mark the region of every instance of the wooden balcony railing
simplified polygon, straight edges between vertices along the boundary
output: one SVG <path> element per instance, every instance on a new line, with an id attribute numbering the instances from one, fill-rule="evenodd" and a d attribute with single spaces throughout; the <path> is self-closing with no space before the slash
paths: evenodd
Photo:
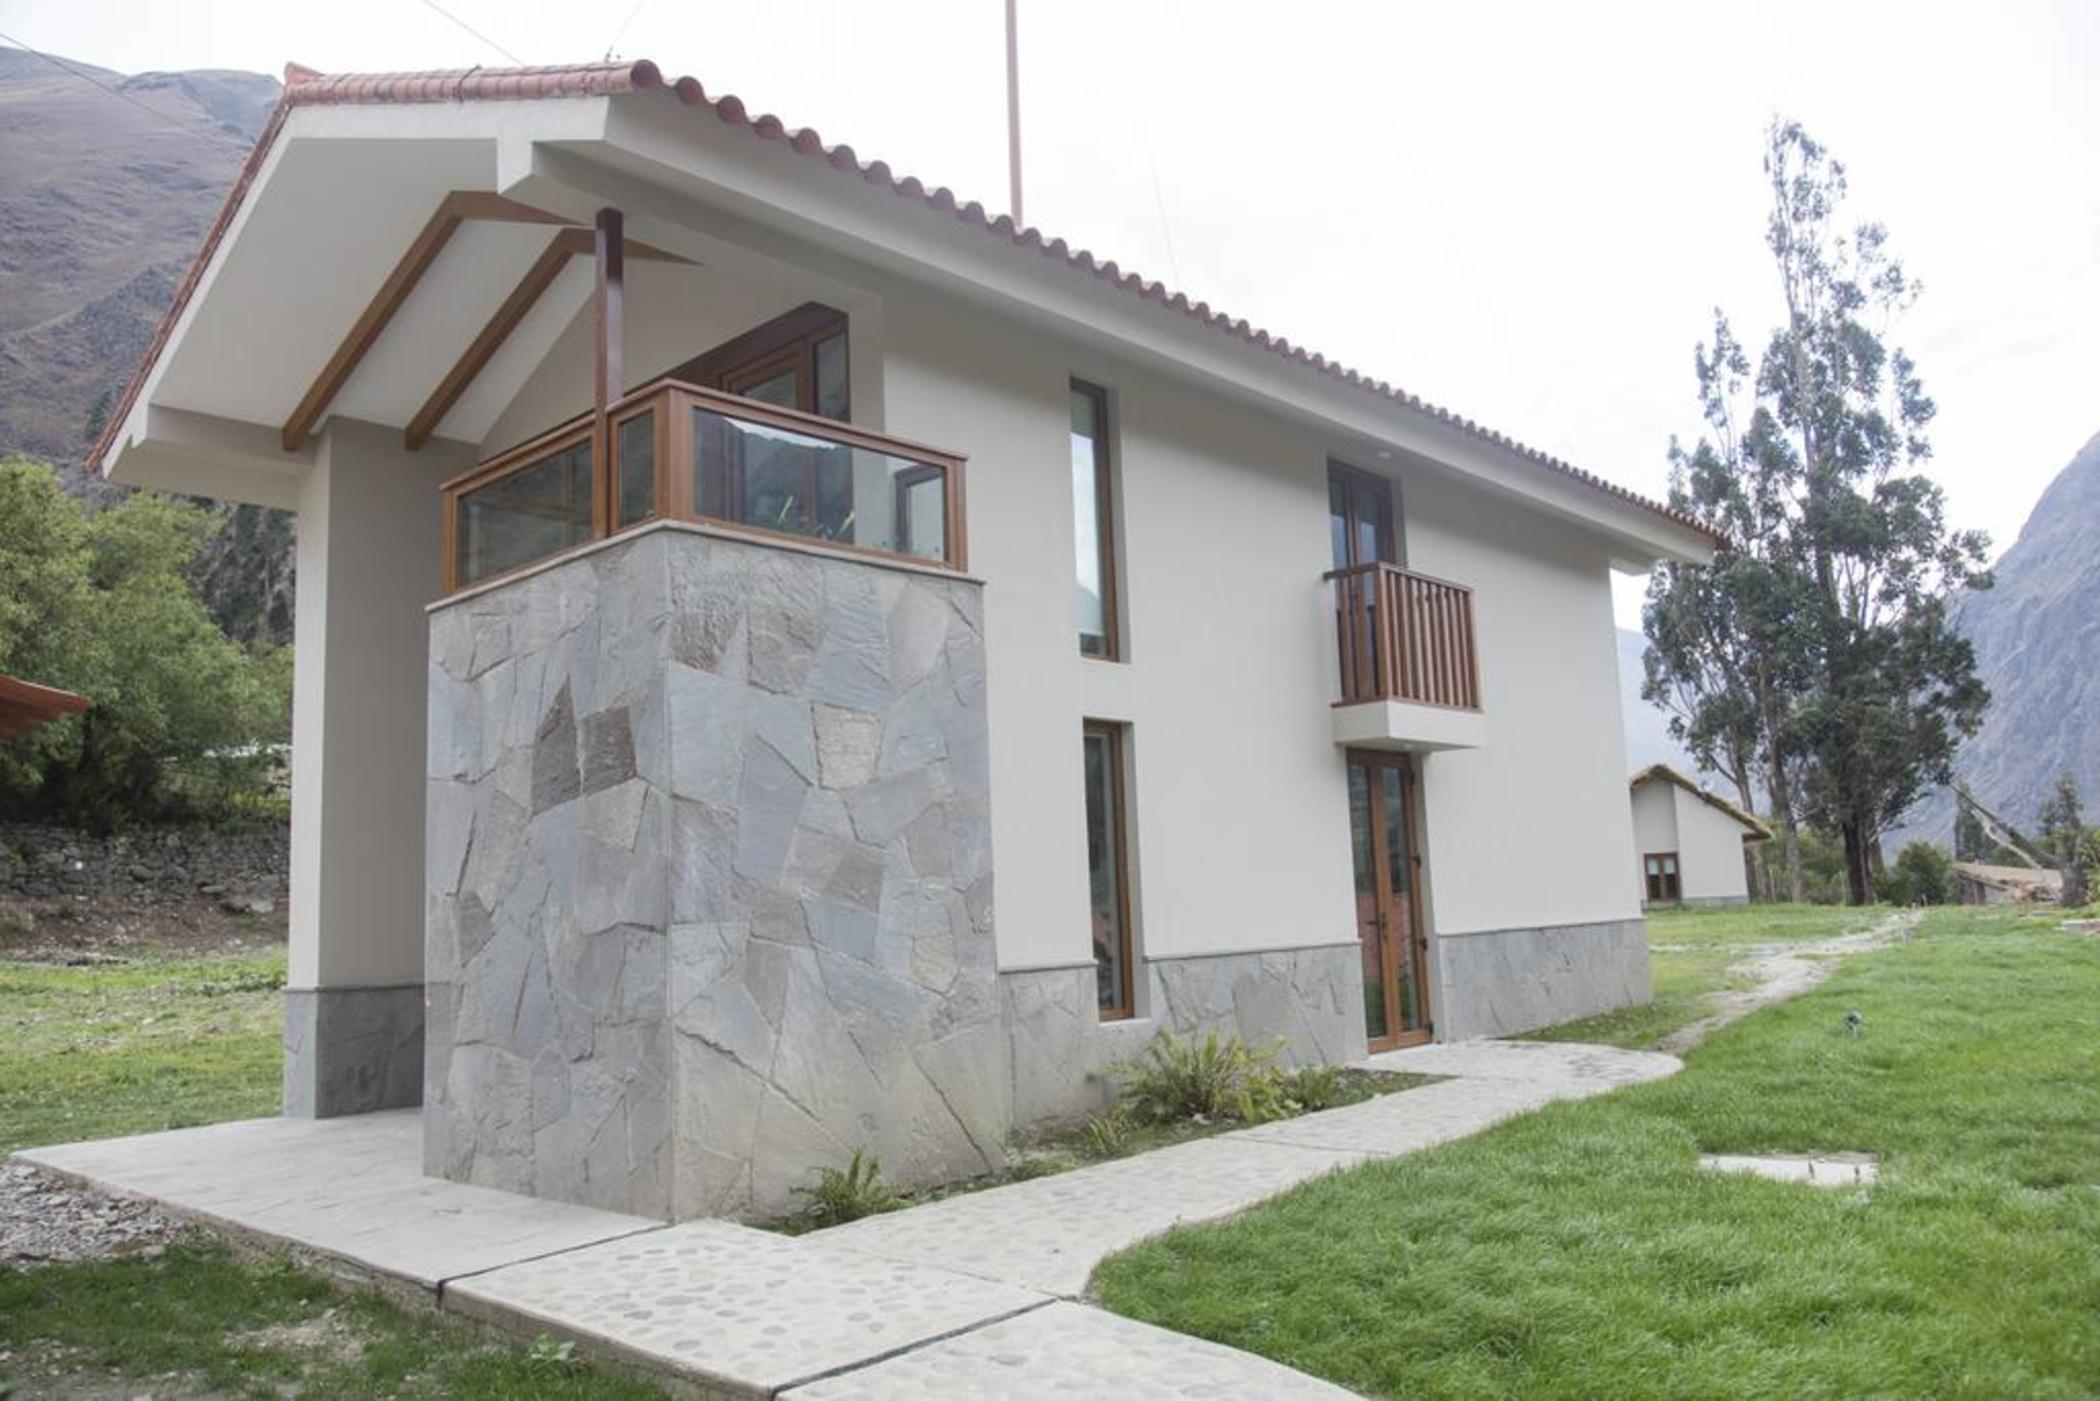
<path id="1" fill-rule="evenodd" d="M 1324 576 L 1335 589 L 1342 705 L 1390 700 L 1476 711 L 1480 709 L 1478 673 L 1471 588 L 1411 572 L 1389 564 L 1377 563 L 1333 571 Z"/>
<path id="2" fill-rule="evenodd" d="M 756 537 L 816 542 L 833 549 L 963 570 L 967 560 L 963 512 L 964 458 L 845 423 L 667 379 L 630 394 L 606 411 L 602 436 L 595 411 L 579 416 L 443 485 L 444 588 L 449 592 L 490 580 L 649 521 L 669 518 L 727 526 Z"/>

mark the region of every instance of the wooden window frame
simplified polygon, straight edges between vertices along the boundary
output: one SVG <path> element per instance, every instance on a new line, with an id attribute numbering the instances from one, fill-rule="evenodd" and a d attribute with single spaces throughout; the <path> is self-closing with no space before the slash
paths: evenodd
<path id="1" fill-rule="evenodd" d="M 1127 766 L 1128 758 L 1127 723 L 1090 719 L 1082 723 L 1082 741 L 1099 738 L 1106 746 L 1105 766 L 1109 779 L 1109 795 L 1113 848 L 1110 854 L 1115 873 L 1117 930 L 1120 973 L 1117 1004 L 1102 1008 L 1098 1002 L 1098 978 L 1096 1010 L 1100 1022 L 1130 1020 L 1136 1016 L 1135 987 L 1136 939 L 1133 927 L 1130 876 L 1130 835 Z M 1093 941 L 1087 941 L 1090 955 Z"/>
<path id="2" fill-rule="evenodd" d="M 1643 853 L 1642 870 L 1647 904 L 1682 903 L 1682 883 L 1681 860 L 1677 851 Z M 1652 872 L 1648 870 L 1650 862 L 1658 863 L 1658 869 Z M 1663 862 L 1668 862 L 1668 870 L 1660 869 Z"/>
<path id="3" fill-rule="evenodd" d="M 817 346 L 835 334 L 846 337 L 848 371 L 843 412 L 838 421 L 850 421 L 852 411 L 850 330 L 848 314 L 822 303 L 810 301 L 666 371 L 658 377 L 736 394 L 735 383 L 747 384 L 791 366 L 800 369 L 796 411 L 816 414 Z"/>
<path id="4" fill-rule="evenodd" d="M 1068 382 L 1069 394 L 1087 397 L 1093 403 L 1095 431 L 1093 437 L 1095 514 L 1103 621 L 1102 652 L 1096 653 L 1085 651 L 1084 634 L 1080 635 L 1080 655 L 1090 660 L 1118 663 L 1126 661 L 1121 622 L 1121 595 L 1118 561 L 1120 543 L 1115 523 L 1115 454 L 1111 445 L 1114 429 L 1112 395 L 1104 387 L 1073 377 Z"/>
<path id="5" fill-rule="evenodd" d="M 1357 491 L 1371 491 L 1381 499 L 1383 508 L 1376 523 L 1378 536 L 1376 560 L 1351 559 L 1337 564 L 1338 569 L 1381 563 L 1404 567 L 1401 533 L 1398 520 L 1398 485 L 1393 479 L 1331 457 L 1328 461 L 1328 475 L 1330 486 L 1339 480 L 1350 492 L 1353 500 Z M 1350 551 L 1353 557 L 1356 542 L 1352 531 L 1349 538 Z M 1352 511 L 1351 520 L 1358 519 Z"/>

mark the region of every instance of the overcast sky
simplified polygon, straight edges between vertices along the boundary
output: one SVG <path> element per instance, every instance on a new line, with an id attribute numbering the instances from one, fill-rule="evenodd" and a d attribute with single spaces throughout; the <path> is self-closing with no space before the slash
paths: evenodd
<path id="1" fill-rule="evenodd" d="M 1855 213 L 1880 219 L 1926 294 L 1893 335 L 1912 351 L 1941 410 L 1931 437 L 1955 518 L 2008 546 L 2041 489 L 2100 424 L 2100 5 L 2090 3 L 1645 5 L 1345 3 L 1341 0 L 1020 0 L 1027 215 L 1036 225 L 1638 490 L 1661 494 L 1669 436 L 1697 430 L 1690 355 L 1720 304 L 1754 346 L 1776 319 L 1775 285 L 1762 244 L 1761 134 L 1774 113 L 1800 119 L 1850 167 Z M 223 66 L 277 73 L 287 59 L 335 72 L 642 56 L 924 178 L 999 209 L 1006 191 L 1001 0 L 772 0 L 764 5 L 693 0 L 439 0 L 372 0 L 326 5 L 280 0 L 0 0 L 0 30 L 32 46 L 120 71 Z M 1638 584 L 1621 590 L 1621 619 L 1637 625 Z"/>

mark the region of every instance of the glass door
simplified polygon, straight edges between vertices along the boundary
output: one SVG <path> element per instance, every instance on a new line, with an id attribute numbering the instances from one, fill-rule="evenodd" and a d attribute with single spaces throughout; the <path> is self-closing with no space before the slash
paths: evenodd
<path id="1" fill-rule="evenodd" d="M 1415 898 L 1416 852 L 1413 831 L 1411 764 L 1408 755 L 1352 751 L 1346 757 L 1358 935 L 1361 950 L 1368 1048 L 1377 1051 L 1428 1041 L 1432 1030 L 1427 1002 L 1426 940 L 1420 931 Z"/>

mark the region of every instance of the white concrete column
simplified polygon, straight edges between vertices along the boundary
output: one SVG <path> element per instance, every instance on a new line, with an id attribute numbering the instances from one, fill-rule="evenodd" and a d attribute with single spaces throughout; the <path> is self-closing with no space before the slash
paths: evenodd
<path id="1" fill-rule="evenodd" d="M 464 448 L 434 440 L 411 454 L 397 430 L 337 418 L 327 429 L 298 493 L 288 981 L 286 999 L 284 1110 L 290 1115 L 325 1116 L 419 1103 L 422 1079 L 424 787 L 427 628 L 424 608 L 441 591 L 440 482 L 473 465 Z"/>

